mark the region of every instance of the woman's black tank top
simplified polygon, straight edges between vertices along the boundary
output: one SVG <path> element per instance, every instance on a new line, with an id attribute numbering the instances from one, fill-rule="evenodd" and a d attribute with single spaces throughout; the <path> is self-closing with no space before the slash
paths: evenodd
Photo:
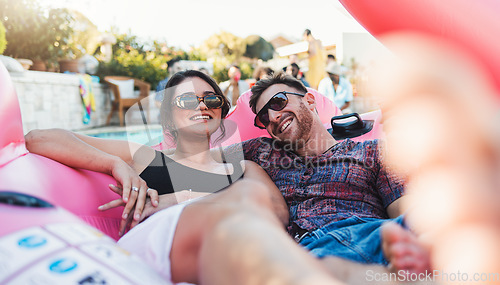
<path id="1" fill-rule="evenodd" d="M 229 175 L 216 174 L 191 168 L 176 162 L 161 152 L 155 150 L 155 156 L 153 160 L 144 170 L 139 176 L 144 179 L 149 187 L 157 190 L 159 195 L 167 194 L 190 189 L 195 192 L 214 193 L 223 189 L 235 182 L 243 176 L 243 170 L 239 162 L 232 163 L 233 167 L 233 173 Z"/>

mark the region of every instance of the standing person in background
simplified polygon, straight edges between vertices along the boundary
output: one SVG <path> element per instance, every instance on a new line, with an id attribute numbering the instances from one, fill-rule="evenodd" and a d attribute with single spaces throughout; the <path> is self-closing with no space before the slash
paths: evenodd
<path id="1" fill-rule="evenodd" d="M 249 84 L 245 81 L 241 79 L 241 71 L 239 67 L 233 64 L 228 71 L 229 80 L 224 82 L 220 83 L 220 87 L 224 94 L 231 104 L 231 106 L 235 106 L 238 98 L 242 94 L 246 91 L 250 89 Z"/>
<path id="2" fill-rule="evenodd" d="M 310 30 L 306 29 L 303 35 L 303 39 L 308 42 L 309 66 L 309 68 L 306 74 L 306 77 L 312 88 L 317 89 L 319 83 L 324 76 L 325 64 L 325 53 L 322 46 L 321 41 L 314 38 Z"/>
<path id="3" fill-rule="evenodd" d="M 334 62 L 330 62 L 326 69 L 328 76 L 321 80 L 318 87 L 318 91 L 334 102 L 337 107 L 341 109 L 344 114 L 353 112 L 349 108 L 350 104 L 353 99 L 353 91 L 352 86 L 349 81 L 342 76 L 341 66 Z"/>
<path id="4" fill-rule="evenodd" d="M 290 75 L 299 80 L 307 87 L 310 87 L 310 85 L 301 74 L 300 69 L 300 68 L 296 63 L 292 63 L 286 67 L 286 74 Z"/>

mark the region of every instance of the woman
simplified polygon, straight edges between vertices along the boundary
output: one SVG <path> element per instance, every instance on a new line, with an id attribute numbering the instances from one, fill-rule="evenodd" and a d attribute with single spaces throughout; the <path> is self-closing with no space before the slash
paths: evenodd
<path id="1" fill-rule="evenodd" d="M 151 199 L 151 205 L 156 206 L 160 203 L 162 208 L 218 191 L 239 179 L 244 172 L 245 177 L 259 179 L 274 190 L 278 191 L 265 172 L 257 164 L 247 161 L 235 163 L 219 162 L 210 153 L 210 140 L 212 134 L 221 128 L 221 138 L 224 134 L 223 118 L 228 114 L 230 106 L 219 87 L 211 77 L 199 71 L 190 70 L 177 73 L 167 83 L 161 111 L 163 131 L 177 142 L 175 152 L 166 154 L 141 145 L 124 141 L 101 139 L 82 135 L 59 129 L 45 130 L 34 130 L 26 135 L 26 145 L 30 152 L 45 156 L 70 166 L 111 174 L 117 181 L 118 185 L 109 185 L 112 190 L 121 194 L 122 198 L 101 206 L 100 210 L 125 205 L 121 227 L 122 234 L 127 223 L 131 222 L 133 227 L 139 222 L 148 195 Z M 160 200 L 153 189 L 157 189 L 161 196 Z M 135 206 L 133 220 L 130 214 Z M 275 196 L 280 199 L 281 194 Z"/>
<path id="2" fill-rule="evenodd" d="M 239 194 L 217 194 L 193 203 L 182 203 L 159 217 L 149 219 L 145 225 L 125 237 L 119 244 L 146 258 L 155 246 L 161 246 L 163 255 L 158 259 L 150 258 L 150 264 L 162 272 L 164 276 L 177 282 L 182 281 L 196 282 L 198 274 L 198 256 L 202 235 L 219 214 L 229 212 L 219 201 L 239 201 L 245 203 L 254 199 L 260 200 L 262 196 L 258 188 L 262 188 L 271 199 L 268 205 L 277 214 L 282 225 L 288 223 L 288 211 L 284 200 L 279 191 L 263 170 L 253 162 L 245 161 L 229 163 L 214 159 L 210 150 L 211 135 L 221 127 L 223 136 L 224 128 L 221 122 L 228 112 L 230 105 L 213 79 L 199 71 L 190 70 L 175 74 L 167 84 L 162 109 L 162 123 L 165 133 L 171 135 L 178 145 L 173 153 L 160 152 L 148 147 L 127 142 L 95 138 L 73 133 L 63 130 L 35 130 L 26 135 L 26 143 L 30 152 L 44 155 L 67 165 L 111 174 L 117 181 L 118 185 L 109 185 L 112 190 L 121 194 L 121 198 L 100 207 L 101 211 L 118 206 L 125 205 L 121 227 L 121 234 L 130 221 L 132 228 L 147 216 L 161 209 L 224 189 L 244 175 L 246 180 L 256 179 L 265 184 L 258 187 L 239 186 Z M 155 238 L 154 229 L 161 229 L 161 240 L 157 243 L 145 243 L 144 239 Z M 152 199 L 147 212 L 140 216 L 147 202 L 147 195 Z M 169 259 L 175 260 L 174 266 L 170 271 Z M 135 206 L 133 221 L 129 215 Z M 147 186 L 158 189 L 160 195 L 154 190 Z M 147 246 L 138 246 L 137 243 Z"/>

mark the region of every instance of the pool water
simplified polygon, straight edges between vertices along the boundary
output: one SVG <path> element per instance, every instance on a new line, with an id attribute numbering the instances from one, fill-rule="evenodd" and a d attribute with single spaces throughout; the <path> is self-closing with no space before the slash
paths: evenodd
<path id="1" fill-rule="evenodd" d="M 131 131 L 109 131 L 93 133 L 88 133 L 87 135 L 94 137 L 109 139 L 122 140 L 126 140 L 146 145 L 152 146 L 157 144 L 161 142 L 163 138 L 162 133 L 162 128 L 156 129 L 143 130 Z"/>

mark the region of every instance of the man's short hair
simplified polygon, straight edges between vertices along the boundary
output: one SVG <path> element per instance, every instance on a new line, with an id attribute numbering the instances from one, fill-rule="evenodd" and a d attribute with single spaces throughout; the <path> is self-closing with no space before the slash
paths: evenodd
<path id="1" fill-rule="evenodd" d="M 180 61 L 180 58 L 174 58 L 170 60 L 167 63 L 168 68 L 172 68 L 176 63 Z"/>
<path id="2" fill-rule="evenodd" d="M 253 112 L 256 113 L 256 104 L 263 92 L 271 86 L 277 84 L 282 84 L 286 85 L 295 89 L 299 92 L 308 93 L 307 89 L 301 81 L 281 71 L 274 73 L 272 77 L 267 77 L 269 78 L 262 79 L 255 84 L 251 89 L 252 94 L 250 98 L 249 104 Z"/>
<path id="3" fill-rule="evenodd" d="M 300 66 L 299 68 L 298 64 L 294 63 L 292 63 L 289 65 L 297 69 L 298 70 L 300 70 Z"/>

